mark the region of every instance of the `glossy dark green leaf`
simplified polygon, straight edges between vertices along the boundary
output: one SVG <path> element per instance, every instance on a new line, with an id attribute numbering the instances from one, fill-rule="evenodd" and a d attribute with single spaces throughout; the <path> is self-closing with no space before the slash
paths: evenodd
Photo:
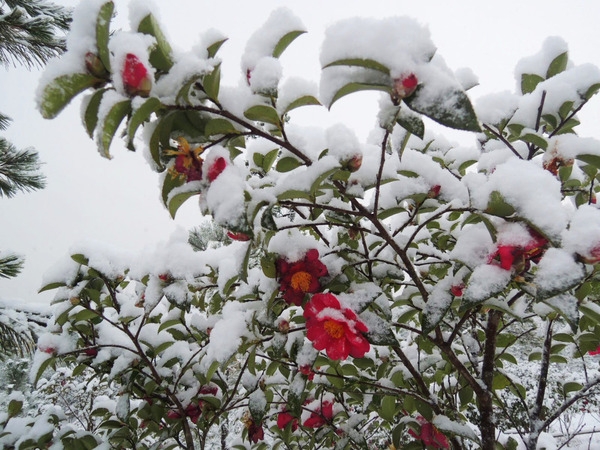
<path id="1" fill-rule="evenodd" d="M 60 111 L 65 108 L 76 95 L 89 88 L 97 85 L 97 84 L 102 81 L 88 74 L 76 73 L 57 77 L 45 86 L 42 92 L 40 106 L 40 111 L 43 117 L 47 119 L 51 119 L 57 116 Z"/>
<path id="2" fill-rule="evenodd" d="M 394 422 L 396 415 L 396 396 L 387 395 L 383 397 L 381 404 L 381 408 L 379 412 L 381 417 L 385 420 L 389 422 Z"/>
<path id="3" fill-rule="evenodd" d="M 555 57 L 548 67 L 546 75 L 546 80 L 566 70 L 568 62 L 568 52 L 564 52 Z"/>
<path id="4" fill-rule="evenodd" d="M 162 198 L 164 205 L 168 207 L 168 203 L 169 193 L 174 189 L 183 185 L 185 181 L 181 177 L 177 176 L 177 177 L 173 176 L 170 172 L 167 172 L 163 181 L 162 192 Z"/>
<path id="5" fill-rule="evenodd" d="M 324 66 L 323 69 L 330 67 L 337 66 L 349 66 L 360 67 L 368 69 L 376 70 L 390 76 L 390 69 L 386 66 L 372 59 L 364 58 L 346 58 L 344 59 L 336 60 Z"/>
<path id="6" fill-rule="evenodd" d="M 600 169 L 600 157 L 599 155 L 591 154 L 581 154 L 576 156 L 576 160 L 577 159 L 598 169 Z"/>
<path id="7" fill-rule="evenodd" d="M 138 27 L 138 32 L 150 35 L 154 37 L 156 41 L 156 45 L 152 49 L 149 56 L 150 63 L 156 68 L 165 72 L 168 72 L 173 65 L 172 53 L 172 49 L 153 14 L 149 14 L 141 20 Z"/>
<path id="8" fill-rule="evenodd" d="M 106 69 L 110 72 L 111 68 L 110 61 L 110 54 L 108 49 L 108 45 L 110 32 L 110 24 L 114 11 L 114 3 L 110 1 L 103 4 L 100 9 L 96 22 L 96 43 L 98 52 L 98 56 Z"/>
<path id="9" fill-rule="evenodd" d="M 538 75 L 534 74 L 521 74 L 521 94 L 527 94 L 533 92 L 537 86 L 540 82 L 544 81 L 544 78 Z"/>
<path id="10" fill-rule="evenodd" d="M 281 122 L 279 116 L 277 112 L 273 107 L 266 105 L 254 105 L 245 111 L 244 115 L 247 119 L 255 121 L 267 123 L 275 125 L 279 127 Z"/>
<path id="11" fill-rule="evenodd" d="M 114 136 L 119 126 L 123 120 L 131 111 L 131 101 L 128 99 L 116 103 L 111 107 L 102 124 L 100 132 L 98 135 L 98 149 L 101 155 L 107 158 L 111 158 L 109 151 L 110 146 Z"/>
<path id="12" fill-rule="evenodd" d="M 450 128 L 461 130 L 477 132 L 481 132 L 478 119 L 471 103 L 468 97 L 464 91 L 452 88 L 427 93 L 427 89 L 420 85 L 412 96 L 404 99 L 404 101 L 412 110 L 422 114 L 439 123 Z"/>
<path id="13" fill-rule="evenodd" d="M 521 140 L 534 145 L 544 150 L 547 149 L 548 142 L 541 136 L 532 133 L 528 133 L 520 137 Z"/>
<path id="14" fill-rule="evenodd" d="M 296 30 L 287 33 L 279 39 L 273 50 L 272 55 L 275 58 L 279 58 L 288 46 L 298 37 L 307 32 L 303 30 Z"/>

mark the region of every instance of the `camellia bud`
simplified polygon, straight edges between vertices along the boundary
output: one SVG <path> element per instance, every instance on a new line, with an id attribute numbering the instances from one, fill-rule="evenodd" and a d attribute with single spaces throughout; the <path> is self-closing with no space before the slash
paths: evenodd
<path id="1" fill-rule="evenodd" d="M 97 356 L 98 352 L 97 348 L 89 347 L 91 348 L 87 348 L 83 351 L 86 356 L 93 357 Z"/>
<path id="2" fill-rule="evenodd" d="M 428 198 L 437 198 L 439 195 L 441 190 L 441 186 L 439 185 L 435 185 L 431 187 L 427 194 Z"/>
<path id="3" fill-rule="evenodd" d="M 133 96 L 139 95 L 137 96 L 147 97 L 149 94 L 152 87 L 152 80 L 146 66 L 140 61 L 136 55 L 130 53 L 126 55 L 122 76 L 124 88 L 128 95 Z"/>
<path id="4" fill-rule="evenodd" d="M 452 295 L 456 297 L 462 297 L 465 286 L 461 282 L 460 284 L 454 285 L 452 285 L 450 290 Z"/>
<path id="5" fill-rule="evenodd" d="M 95 77 L 104 79 L 108 77 L 109 73 L 99 57 L 95 53 L 91 52 L 87 52 L 85 56 L 85 65 L 88 72 Z"/>
<path id="6" fill-rule="evenodd" d="M 362 154 L 356 154 L 344 164 L 345 168 L 349 171 L 351 172 L 355 172 L 359 170 L 362 164 L 363 157 Z"/>
<path id="7" fill-rule="evenodd" d="M 227 165 L 227 161 L 222 157 L 218 157 L 212 164 L 209 169 L 207 176 L 209 181 L 212 182 L 223 172 Z"/>
<path id="8" fill-rule="evenodd" d="M 250 236 L 244 233 L 240 232 L 227 231 L 227 236 L 231 239 L 237 241 L 246 242 L 244 241 L 248 241 L 252 238 Z"/>
<path id="9" fill-rule="evenodd" d="M 412 95 L 416 89 L 418 85 L 418 80 L 415 75 L 411 73 L 411 74 L 397 78 L 393 80 L 393 85 L 392 98 L 396 104 L 399 101 Z"/>
<path id="10" fill-rule="evenodd" d="M 71 297 L 69 300 L 72 305 L 75 306 L 80 304 L 81 300 L 79 297 L 75 296 L 76 297 Z"/>

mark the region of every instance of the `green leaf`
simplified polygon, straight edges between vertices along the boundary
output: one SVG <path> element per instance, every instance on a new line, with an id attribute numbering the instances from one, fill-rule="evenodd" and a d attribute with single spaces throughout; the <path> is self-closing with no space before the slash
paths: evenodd
<path id="1" fill-rule="evenodd" d="M 175 102 L 179 105 L 190 105 L 190 92 L 192 88 L 202 77 L 206 75 L 205 73 L 199 74 L 198 73 L 188 77 L 182 85 L 177 94 Z"/>
<path id="2" fill-rule="evenodd" d="M 20 414 L 22 410 L 23 403 L 22 401 L 14 400 L 14 399 L 9 402 L 7 410 L 9 418 L 14 417 Z"/>
<path id="3" fill-rule="evenodd" d="M 505 200 L 501 193 L 497 191 L 492 191 L 489 198 L 487 207 L 485 211 L 490 214 L 501 217 L 507 217 L 511 216 L 515 213 L 515 209 L 509 204 Z"/>
<path id="4" fill-rule="evenodd" d="M 162 106 L 161 101 L 155 97 L 151 97 L 143 101 L 145 102 L 135 110 L 129 120 L 127 129 L 128 141 L 128 146 L 132 144 L 135 134 L 140 125 L 149 120 L 151 114 L 157 112 Z"/>
<path id="5" fill-rule="evenodd" d="M 597 94 L 600 90 L 600 83 L 595 83 L 597 84 L 592 84 L 586 91 L 584 94 L 582 94 L 584 100 L 589 100 L 593 95 Z"/>
<path id="6" fill-rule="evenodd" d="M 374 345 L 398 345 L 398 342 L 389 324 L 379 317 L 373 314 L 370 319 L 380 323 L 376 326 L 372 327 L 365 335 L 368 342 Z"/>
<path id="7" fill-rule="evenodd" d="M 299 36 L 307 32 L 303 30 L 297 30 L 289 32 L 280 38 L 273 50 L 272 55 L 275 58 L 279 58 L 288 46 Z"/>
<path id="8" fill-rule="evenodd" d="M 389 422 L 394 422 L 396 415 L 396 397 L 387 395 L 383 397 L 381 404 L 381 408 L 379 412 L 381 417 L 385 420 Z"/>
<path id="9" fill-rule="evenodd" d="M 548 67 L 546 75 L 546 80 L 566 70 L 568 62 L 568 52 L 564 52 L 555 57 Z"/>
<path id="10" fill-rule="evenodd" d="M 101 101 L 104 94 L 108 89 L 104 88 L 105 89 L 100 89 L 93 93 L 89 99 L 82 118 L 83 118 L 84 126 L 90 138 L 93 138 L 93 134 L 98 122 L 98 114 Z"/>
<path id="11" fill-rule="evenodd" d="M 356 58 L 346 58 L 344 59 L 336 60 L 324 66 L 323 69 L 330 67 L 337 66 L 352 66 L 375 70 L 383 73 L 389 76 L 390 74 L 390 69 L 386 66 L 372 59 Z"/>
<path id="12" fill-rule="evenodd" d="M 270 170 L 272 166 L 279 154 L 279 149 L 273 149 L 264 155 L 262 164 L 262 168 L 266 173 Z"/>
<path id="13" fill-rule="evenodd" d="M 199 191 L 186 191 L 188 192 L 177 193 L 171 197 L 168 203 L 168 209 L 171 216 L 174 219 L 177 211 L 183 203 L 193 196 L 199 194 Z"/>
<path id="14" fill-rule="evenodd" d="M 529 133 L 524 135 L 520 138 L 522 141 L 530 143 L 536 146 L 545 150 L 547 149 L 547 145 L 548 145 L 547 141 L 541 136 L 531 133 Z"/>
<path id="15" fill-rule="evenodd" d="M 589 154 L 580 154 L 576 156 L 576 160 L 577 159 L 598 169 L 600 169 L 600 157 L 599 155 Z"/>
<path id="16" fill-rule="evenodd" d="M 156 46 L 150 51 L 149 60 L 153 67 L 154 67 L 165 72 L 169 71 L 173 65 L 172 53 L 172 49 L 155 18 L 152 14 L 149 14 L 140 21 L 138 28 L 138 32 L 150 35 L 154 37 L 156 41 Z"/>
<path id="17" fill-rule="evenodd" d="M 293 170 L 302 165 L 302 162 L 297 159 L 293 157 L 284 157 L 277 162 L 276 169 L 278 172 L 283 173 Z"/>
<path id="18" fill-rule="evenodd" d="M 576 392 L 580 391 L 583 387 L 584 386 L 579 383 L 575 382 L 567 382 L 563 384 L 563 391 L 565 395 L 566 395 L 572 392 Z"/>
<path id="19" fill-rule="evenodd" d="M 89 262 L 89 260 L 85 255 L 81 254 L 73 254 L 72 256 L 71 254 L 71 259 L 79 264 L 86 266 Z"/>
<path id="20" fill-rule="evenodd" d="M 215 57 L 216 54 L 220 48 L 228 39 L 229 38 L 223 38 L 209 45 L 207 48 L 208 57 L 211 58 Z"/>
<path id="21" fill-rule="evenodd" d="M 116 103 L 111 107 L 109 112 L 106 116 L 101 126 L 102 128 L 98 138 L 98 148 L 101 155 L 110 159 L 109 147 L 118 128 L 125 116 L 131 112 L 131 100 L 127 99 Z"/>
<path id="22" fill-rule="evenodd" d="M 169 206 L 167 204 L 170 192 L 174 189 L 183 185 L 185 181 L 180 177 L 175 177 L 169 172 L 167 172 L 163 182 L 162 191 L 162 199 L 165 206 Z"/>
<path id="23" fill-rule="evenodd" d="M 204 90 L 209 98 L 214 101 L 218 103 L 218 98 L 220 87 L 221 75 L 220 64 L 217 64 L 211 72 L 205 75 L 204 75 L 202 83 Z"/>
<path id="24" fill-rule="evenodd" d="M 216 118 L 208 121 L 205 128 L 205 132 L 206 136 L 224 135 L 231 134 L 238 134 L 239 132 L 233 125 L 231 122 L 226 119 L 220 118 Z"/>
<path id="25" fill-rule="evenodd" d="M 38 368 L 36 374 L 33 385 L 35 388 L 37 385 L 37 383 L 43 374 L 50 365 L 54 365 L 55 359 L 55 357 L 51 356 L 50 356 L 41 363 Z"/>
<path id="26" fill-rule="evenodd" d="M 114 3 L 110 1 L 103 4 L 99 11 L 99 12 L 96 22 L 96 41 L 98 56 L 104 66 L 109 73 L 111 71 L 110 58 L 110 54 L 108 49 L 108 45 L 110 32 L 110 22 L 113 16 L 114 8 Z"/>
<path id="27" fill-rule="evenodd" d="M 449 295 L 442 295 L 437 298 L 435 302 L 428 302 L 423 310 L 422 323 L 423 333 L 427 334 L 433 330 L 444 318 L 451 307 L 454 300 L 453 296 Z"/>
<path id="28" fill-rule="evenodd" d="M 536 74 L 521 74 L 521 94 L 527 94 L 533 92 L 537 86 L 540 82 L 544 81 L 544 78 Z"/>
<path id="29" fill-rule="evenodd" d="M 420 85 L 413 95 L 404 99 L 404 101 L 412 110 L 422 114 L 443 125 L 454 129 L 477 132 L 481 132 L 478 120 L 472 105 L 468 97 L 465 92 L 454 87 L 432 91 Z"/>
<path id="30" fill-rule="evenodd" d="M 244 115 L 247 119 L 260 122 L 263 122 L 275 125 L 279 128 L 281 122 L 279 116 L 277 112 L 273 107 L 266 105 L 256 105 L 251 107 L 244 112 Z"/>
<path id="31" fill-rule="evenodd" d="M 356 82 L 352 82 L 345 85 L 338 90 L 334 95 L 331 101 L 328 106 L 330 108 L 336 101 L 345 96 L 355 92 L 370 90 L 373 91 L 381 91 L 392 94 L 391 93 L 392 90 L 390 84 L 366 83 Z"/>
<path id="32" fill-rule="evenodd" d="M 57 116 L 68 104 L 75 96 L 86 89 L 95 86 L 102 81 L 88 74 L 78 73 L 74 74 L 63 75 L 56 78 L 44 87 L 41 97 L 40 110 L 43 117 L 47 119 L 51 119 Z"/>
<path id="33" fill-rule="evenodd" d="M 312 200 L 312 198 L 306 191 L 292 189 L 290 190 L 285 191 L 277 196 L 278 200 L 280 201 L 290 199 L 296 199 L 301 198 L 303 199 Z"/>
<path id="34" fill-rule="evenodd" d="M 424 138 L 425 128 L 424 124 L 421 118 L 413 114 L 406 114 L 402 110 L 397 120 L 398 125 L 399 125 L 407 131 L 416 136 L 422 139 Z"/>
<path id="35" fill-rule="evenodd" d="M 296 99 L 289 104 L 285 109 L 283 113 L 285 114 L 292 110 L 302 106 L 315 105 L 320 106 L 321 104 L 318 99 L 311 95 L 305 95 Z"/>
<path id="36" fill-rule="evenodd" d="M 66 286 L 66 283 L 64 282 L 55 282 L 44 285 L 38 292 L 39 293 L 44 292 L 50 290 L 56 289 L 60 287 Z"/>
<path id="37" fill-rule="evenodd" d="M 583 315 L 592 321 L 595 325 L 600 325 L 600 308 L 593 303 L 585 301 L 587 302 L 583 302 L 579 305 L 579 309 Z"/>

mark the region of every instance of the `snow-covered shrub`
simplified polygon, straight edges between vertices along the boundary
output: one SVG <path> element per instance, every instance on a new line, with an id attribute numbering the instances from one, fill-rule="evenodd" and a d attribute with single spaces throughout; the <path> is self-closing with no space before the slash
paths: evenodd
<path id="1" fill-rule="evenodd" d="M 283 77 L 279 56 L 305 29 L 287 9 L 277 10 L 250 39 L 242 63 L 243 82 L 237 87 L 222 86 L 218 50 L 226 38 L 211 31 L 191 53 L 174 53 L 151 12 L 139 3 L 132 9 L 131 31 L 110 31 L 113 2 L 90 0 L 77 9 L 68 53 L 49 68 L 40 86 L 39 107 L 44 117 L 53 118 L 77 94 L 87 90 L 82 121 L 104 157 L 120 129 L 130 149 L 141 150 L 161 177 L 163 202 L 173 216 L 184 201 L 195 197 L 202 212 L 228 231 L 229 244 L 195 252 L 185 239 L 173 239 L 152 253 L 135 256 L 100 247 L 82 247 L 44 289 L 56 289 L 54 322 L 39 340 L 33 378 L 60 361 L 79 373 L 90 369 L 117 392 L 111 407 L 96 411 L 102 420 L 93 434 L 82 430 L 65 432 L 59 415 L 40 417 L 32 427 L 45 426 L 51 441 L 75 448 L 206 448 L 218 439 L 229 448 L 518 448 L 535 449 L 551 425 L 596 392 L 599 381 L 592 354 L 600 344 L 600 317 L 596 276 L 600 261 L 600 212 L 596 206 L 600 141 L 576 135 L 577 114 L 600 88 L 600 71 L 591 65 L 573 65 L 563 40 L 549 39 L 540 53 L 518 63 L 518 92 L 485 97 L 474 108 L 464 88 L 439 56 L 427 30 L 407 18 L 345 20 L 331 27 L 321 49 L 322 76 L 319 89 L 308 81 Z M 379 125 L 363 143 L 343 123 L 318 130 L 295 125 L 289 114 L 294 108 L 328 106 L 361 89 L 381 91 Z M 472 148 L 455 147 L 429 130 L 431 119 L 444 126 L 472 132 L 478 141 Z M 11 427 L 13 417 L 4 422 L 4 442 L 14 443 L 26 427 Z M 520 372 L 522 359 L 529 360 L 529 371 Z"/>

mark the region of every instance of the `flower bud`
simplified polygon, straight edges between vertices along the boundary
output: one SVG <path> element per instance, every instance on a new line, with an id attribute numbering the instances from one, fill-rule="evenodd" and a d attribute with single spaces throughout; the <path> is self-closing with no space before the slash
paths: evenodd
<path id="1" fill-rule="evenodd" d="M 248 241 L 252 238 L 250 236 L 246 234 L 241 232 L 227 231 L 227 235 L 231 240 L 244 242 Z"/>
<path id="2" fill-rule="evenodd" d="M 127 94 L 131 96 L 137 96 L 147 97 L 149 94 L 152 87 L 152 80 L 149 72 L 145 65 L 140 61 L 136 55 L 130 53 L 126 55 L 122 76 L 124 88 Z"/>
<path id="3" fill-rule="evenodd" d="M 393 80 L 393 85 L 392 98 L 396 104 L 399 101 L 412 95 L 416 89 L 418 85 L 418 80 L 416 76 L 412 73 Z"/>
<path id="4" fill-rule="evenodd" d="M 99 57 L 93 52 L 87 52 L 85 56 L 85 65 L 88 72 L 95 77 L 103 79 L 108 77 L 109 73 Z"/>
<path id="5" fill-rule="evenodd" d="M 227 165 L 227 161 L 222 157 L 218 157 L 212 164 L 209 168 L 207 176 L 209 181 L 212 182 L 223 172 Z"/>

